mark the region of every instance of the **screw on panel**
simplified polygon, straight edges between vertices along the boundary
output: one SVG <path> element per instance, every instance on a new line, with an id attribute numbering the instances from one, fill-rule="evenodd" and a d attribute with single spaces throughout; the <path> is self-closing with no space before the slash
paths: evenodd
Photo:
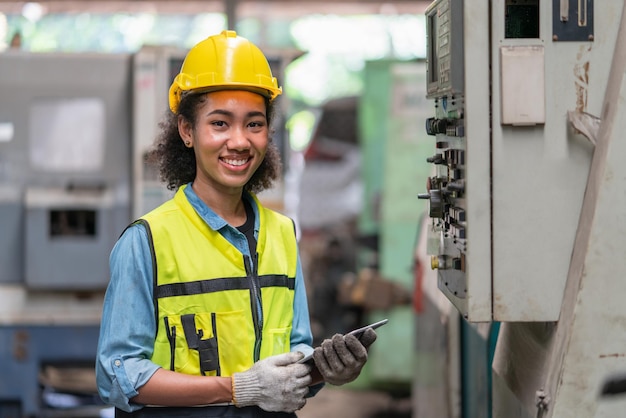
<path id="1" fill-rule="evenodd" d="M 588 36 L 588 40 L 590 41 L 594 41 L 594 36 L 595 35 L 591 34 Z"/>
<path id="2" fill-rule="evenodd" d="M 554 34 L 552 39 L 554 40 L 552 41 L 558 41 L 558 35 Z"/>

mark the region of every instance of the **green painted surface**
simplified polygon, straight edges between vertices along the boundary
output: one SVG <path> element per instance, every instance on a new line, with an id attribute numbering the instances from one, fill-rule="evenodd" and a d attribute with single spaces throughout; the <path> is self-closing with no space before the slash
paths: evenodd
<path id="1" fill-rule="evenodd" d="M 426 181 L 432 166 L 424 161 L 432 153 L 434 140 L 425 133 L 424 122 L 432 112 L 432 105 L 425 97 L 425 67 L 423 63 L 411 64 L 396 64 L 391 67 L 391 74 L 394 79 L 391 92 L 389 112 L 389 124 L 384 163 L 384 178 L 381 217 L 381 273 L 385 277 L 412 287 L 413 275 L 413 255 L 420 216 L 426 208 L 426 201 L 417 199 L 417 194 L 426 192 Z"/>
<path id="2" fill-rule="evenodd" d="M 360 129 L 363 148 L 363 175 L 365 186 L 365 206 L 359 221 L 359 227 L 361 235 L 378 235 L 379 243 L 378 260 L 382 277 L 401 284 L 411 291 L 413 286 L 413 256 L 420 216 L 426 208 L 425 201 L 417 200 L 417 194 L 426 191 L 426 180 L 431 168 L 425 161 L 433 149 L 432 139 L 425 134 L 424 122 L 432 112 L 432 104 L 425 99 L 425 64 L 421 62 L 376 61 L 367 63 L 365 70 L 366 89 L 360 104 Z M 413 313 L 411 306 L 399 306 L 384 312 L 376 312 L 369 315 L 371 321 L 385 317 L 391 321 L 379 331 L 379 339 L 372 348 L 368 365 L 357 385 L 386 386 L 410 385 L 413 379 L 415 355 Z"/>
<path id="3" fill-rule="evenodd" d="M 389 70 L 390 63 L 386 61 L 373 61 L 367 63 L 364 74 L 365 88 L 359 106 L 359 130 L 362 147 L 362 176 L 364 183 L 364 204 L 363 211 L 359 219 L 359 230 L 362 235 L 369 235 L 378 233 L 379 221 L 379 207 L 380 193 L 383 187 L 384 174 L 384 168 L 383 164 L 388 133 L 388 110 L 391 81 Z"/>

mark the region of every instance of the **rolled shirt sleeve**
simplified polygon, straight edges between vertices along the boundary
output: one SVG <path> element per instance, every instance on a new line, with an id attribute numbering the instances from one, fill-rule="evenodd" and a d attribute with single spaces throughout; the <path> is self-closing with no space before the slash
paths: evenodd
<path id="1" fill-rule="evenodd" d="M 145 227 L 136 224 L 126 230 L 113 248 L 110 258 L 110 282 L 106 292 L 102 317 L 96 364 L 96 376 L 99 393 L 103 401 L 128 412 L 140 409 L 142 405 L 131 403 L 130 399 L 138 394 L 137 389 L 146 383 L 159 367 L 150 360 L 152 353 L 156 331 L 153 300 L 151 259 Z"/>
<path id="2" fill-rule="evenodd" d="M 156 333 L 155 307 L 153 300 L 153 269 L 148 237 L 145 227 L 139 223 L 126 229 L 112 250 L 109 261 L 110 267 L 110 281 L 105 295 L 96 363 L 96 378 L 99 393 L 104 402 L 129 412 L 139 409 L 143 406 L 129 401 L 138 394 L 137 389 L 144 385 L 160 367 L 151 361 Z M 313 350 L 306 291 L 299 257 L 298 257 L 294 298 L 294 316 L 291 337 L 291 351 L 303 351 L 306 355 Z M 209 225 L 217 230 L 244 254 L 249 252 L 244 236 L 215 215 L 209 208 L 203 205 L 189 186 L 185 191 L 190 203 Z M 256 228 L 258 232 L 258 210 L 254 207 L 256 214 Z M 310 396 L 316 393 L 319 388 L 312 388 Z"/>

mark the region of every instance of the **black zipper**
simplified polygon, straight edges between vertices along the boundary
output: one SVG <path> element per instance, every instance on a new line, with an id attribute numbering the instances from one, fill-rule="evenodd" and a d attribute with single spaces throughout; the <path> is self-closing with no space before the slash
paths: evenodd
<path id="1" fill-rule="evenodd" d="M 261 301 L 261 293 L 258 275 L 258 252 L 254 256 L 255 260 L 252 266 L 249 256 L 244 255 L 244 263 L 246 271 L 250 284 L 250 293 L 252 317 L 253 318 L 255 333 L 254 358 L 254 362 L 260 361 L 260 356 L 262 337 L 263 321 L 263 317 Z"/>
<path id="2" fill-rule="evenodd" d="M 169 323 L 169 318 L 164 316 L 164 321 L 167 338 L 169 342 L 170 346 L 170 370 L 173 371 L 175 370 L 175 356 L 176 334 L 176 329 L 175 325 L 170 328 Z"/>
<path id="3" fill-rule="evenodd" d="M 216 370 L 216 376 L 221 376 L 221 366 L 219 360 L 219 351 L 217 329 L 216 318 L 216 314 L 214 311 L 211 315 L 212 328 L 213 334 L 213 338 L 215 342 L 216 348 L 215 352 Z"/>

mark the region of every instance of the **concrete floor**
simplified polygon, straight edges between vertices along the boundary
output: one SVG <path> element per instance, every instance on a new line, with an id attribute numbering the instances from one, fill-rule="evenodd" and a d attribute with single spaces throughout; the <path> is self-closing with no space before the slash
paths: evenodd
<path id="1" fill-rule="evenodd" d="M 389 395 L 383 392 L 345 389 L 331 386 L 327 386 L 314 397 L 308 400 L 304 408 L 297 413 L 299 418 L 411 418 L 411 399 L 394 399 Z"/>

